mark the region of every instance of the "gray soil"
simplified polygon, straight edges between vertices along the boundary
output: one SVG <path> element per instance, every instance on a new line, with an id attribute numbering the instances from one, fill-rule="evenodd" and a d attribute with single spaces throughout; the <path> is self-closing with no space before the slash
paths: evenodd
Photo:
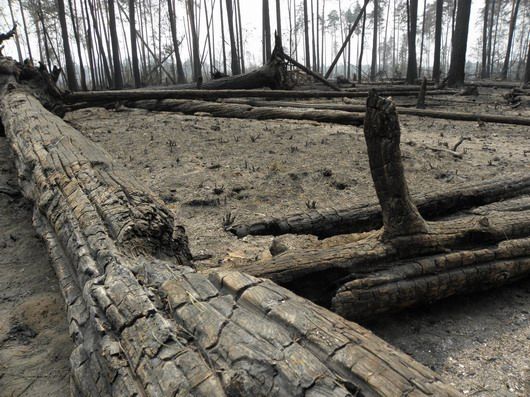
<path id="1" fill-rule="evenodd" d="M 18 194 L 14 163 L 5 137 L 0 137 L 0 384 L 0 397 L 39 396 L 69 396 L 69 377 L 70 371 L 69 360 L 72 344 L 68 335 L 65 307 L 54 272 L 49 261 L 44 244 L 36 233 L 31 222 L 32 218 L 32 204 Z"/>

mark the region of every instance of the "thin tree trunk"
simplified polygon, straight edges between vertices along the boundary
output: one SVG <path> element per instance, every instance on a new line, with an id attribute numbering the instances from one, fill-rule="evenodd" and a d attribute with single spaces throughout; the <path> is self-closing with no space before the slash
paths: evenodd
<path id="1" fill-rule="evenodd" d="M 520 0 L 512 0 L 512 11 L 511 15 L 510 22 L 508 37 L 508 42 L 504 62 L 501 73 L 501 79 L 506 80 L 508 75 L 508 71 L 510 64 L 510 59 L 513 39 L 520 2 Z"/>
<path id="2" fill-rule="evenodd" d="M 23 63 L 23 58 L 19 38 L 17 34 L 15 34 L 15 43 L 16 45 L 19 62 Z M 8 6 L 10 13 L 12 23 L 12 27 L 17 25 L 13 10 L 12 4 L 12 0 L 8 0 Z"/>
<path id="3" fill-rule="evenodd" d="M 361 35 L 361 45 L 359 57 L 358 70 L 358 74 L 357 79 L 358 77 L 358 82 L 361 83 L 362 79 L 362 61 L 364 49 L 365 34 L 366 20 L 366 10 L 363 14 L 362 32 Z"/>
<path id="4" fill-rule="evenodd" d="M 423 57 L 424 50 L 424 46 L 425 26 L 426 11 L 427 5 L 427 0 L 424 0 L 423 8 L 422 27 L 422 31 L 420 49 L 420 58 L 418 75 L 421 79 L 422 75 Z"/>
<path id="5" fill-rule="evenodd" d="M 241 10 L 240 5 L 240 0 L 236 0 L 237 6 L 237 14 L 239 29 L 239 53 L 241 64 L 241 70 L 242 74 L 246 74 L 245 61 L 244 42 L 242 30 Z"/>
<path id="6" fill-rule="evenodd" d="M 186 79 L 180 55 L 179 45 L 180 46 L 177 35 L 176 24 L 176 18 L 173 4 L 173 0 L 167 0 L 169 18 L 173 48 L 176 60 L 177 74 L 177 83 L 181 84 L 186 83 Z M 136 32 L 134 32 L 135 41 L 136 39 Z M 131 31 L 131 38 L 132 36 L 132 30 Z M 131 29 L 133 29 L 132 25 Z"/>
<path id="7" fill-rule="evenodd" d="M 528 87 L 530 83 L 530 42 L 529 40 L 527 51 L 526 62 L 525 73 L 524 77 L 523 84 L 524 87 Z"/>
<path id="8" fill-rule="evenodd" d="M 490 22 L 489 20 L 488 38 L 487 59 L 486 72 L 486 76 L 484 77 L 490 78 L 491 76 L 492 52 L 492 40 L 493 26 L 496 0 L 492 0 L 491 3 Z"/>
<path id="9" fill-rule="evenodd" d="M 308 11 L 308 7 L 307 0 L 303 0 L 304 22 L 304 35 L 305 57 L 305 66 L 309 69 L 311 69 L 311 59 L 310 55 L 309 36 L 309 32 Z"/>
<path id="10" fill-rule="evenodd" d="M 237 47 L 235 39 L 234 27 L 233 20 L 234 16 L 232 0 L 226 0 L 227 13 L 227 17 L 229 30 L 230 41 L 231 53 L 231 59 L 232 75 L 237 75 L 241 74 L 241 71 L 239 57 L 237 51 Z"/>
<path id="11" fill-rule="evenodd" d="M 76 43 L 77 52 L 79 60 L 80 75 L 81 85 L 81 89 L 85 91 L 87 90 L 86 77 L 82 56 L 80 40 L 79 31 L 77 23 L 77 13 L 74 1 L 73 5 L 72 0 L 68 0 L 70 11 L 71 20 L 72 26 L 74 32 L 74 36 Z"/>
<path id="12" fill-rule="evenodd" d="M 315 38 L 316 40 L 315 31 L 315 26 L 314 22 L 315 18 L 314 9 L 314 4 L 313 0 L 311 0 L 310 4 L 311 12 L 311 30 L 312 38 L 311 36 L 312 46 L 312 60 L 313 70 L 316 71 L 317 69 L 316 47 Z"/>
<path id="13" fill-rule="evenodd" d="M 279 38 L 280 46 L 282 43 L 282 34 L 281 15 L 281 11 L 280 0 L 276 0 L 276 32 Z"/>
<path id="14" fill-rule="evenodd" d="M 224 30 L 224 24 L 223 7 L 222 0 L 220 0 L 220 10 L 221 30 L 222 45 L 223 63 L 223 71 L 224 75 L 227 75 L 227 63 L 226 50 L 226 46 Z"/>
<path id="15" fill-rule="evenodd" d="M 29 37 L 24 10 L 22 3 L 22 0 L 19 0 L 19 6 L 23 23 L 24 32 L 26 40 L 26 43 L 30 60 L 33 61 L 33 59 L 30 42 Z"/>
<path id="16" fill-rule="evenodd" d="M 118 37 L 116 27 L 116 18 L 115 13 L 114 0 L 108 0 L 109 24 L 112 48 L 114 77 L 113 79 L 114 83 L 114 88 L 119 89 L 123 89 L 123 78 L 122 74 L 120 57 Z"/>
<path id="17" fill-rule="evenodd" d="M 193 0 L 187 0 L 186 2 L 189 21 L 191 32 L 192 47 L 193 61 L 193 81 L 197 81 L 202 78 L 201 68 L 201 64 L 199 46 L 199 40 L 196 28 L 195 11 L 195 6 Z"/>
<path id="18" fill-rule="evenodd" d="M 271 37 L 270 24 L 269 1 L 267 0 L 262 0 L 262 17 L 263 29 L 262 33 L 263 57 L 263 65 L 269 62 L 271 55 Z"/>
<path id="19" fill-rule="evenodd" d="M 416 82 L 417 76 L 416 44 L 416 28 L 417 18 L 418 0 L 407 0 L 407 4 L 408 10 L 407 9 L 408 33 L 407 35 L 408 39 L 408 52 L 407 75 L 407 83 L 412 84 Z"/>
<path id="20" fill-rule="evenodd" d="M 434 53 L 433 76 L 433 80 L 438 83 L 440 81 L 441 73 L 440 61 L 441 51 L 441 40 L 442 30 L 443 8 L 443 0 L 436 0 L 436 10 L 435 33 L 435 46 Z"/>
<path id="21" fill-rule="evenodd" d="M 372 54 L 372 58 L 370 76 L 370 81 L 375 81 L 377 72 L 377 61 L 378 39 L 378 30 L 379 8 L 379 0 L 373 0 L 374 8 L 374 30 L 373 35 Z"/>
<path id="22" fill-rule="evenodd" d="M 85 32 L 85 37 L 87 45 L 87 48 L 89 63 L 91 78 L 91 89 L 94 90 L 96 89 L 98 85 L 97 68 L 94 55 L 93 42 L 92 35 L 92 31 L 90 27 L 90 16 L 87 5 L 86 0 L 83 0 L 81 7 L 83 27 Z"/>
<path id="23" fill-rule="evenodd" d="M 490 0 L 485 0 L 483 12 L 483 21 L 482 44 L 482 60 L 480 77 L 483 79 L 487 77 L 487 60 L 488 32 L 489 12 Z"/>
<path id="24" fill-rule="evenodd" d="M 129 0 L 129 22 L 130 30 L 131 48 L 132 64 L 132 68 L 135 88 L 139 88 L 141 85 L 141 79 L 139 66 L 138 55 L 138 51 L 136 29 L 136 19 L 135 4 L 135 0 Z M 171 11 L 169 11 L 170 15 L 170 24 L 171 22 Z M 171 5 L 169 3 L 168 8 L 169 9 Z M 167 2 L 171 3 L 171 0 Z M 173 29 L 173 24 L 171 26 Z"/>

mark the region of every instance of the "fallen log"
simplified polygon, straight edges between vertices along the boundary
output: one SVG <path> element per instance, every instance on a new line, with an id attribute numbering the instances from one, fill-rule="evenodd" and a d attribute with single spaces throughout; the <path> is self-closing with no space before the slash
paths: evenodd
<path id="1" fill-rule="evenodd" d="M 421 396 L 456 396 L 460 394 L 440 380 L 436 374 L 390 346 L 365 329 L 305 300 L 271 282 L 232 271 L 214 271 L 207 275 L 194 272 L 185 231 L 162 201 L 113 163 L 108 153 L 63 121 L 45 110 L 33 96 L 18 86 L 14 75 L 0 73 L 0 118 L 15 155 L 23 193 L 35 203 L 35 224 L 46 242 L 67 307 L 70 332 L 76 347 L 72 354 L 72 395 L 79 396 L 169 396 L 179 395 L 212 396 L 387 396 L 407 394 Z"/>
<path id="2" fill-rule="evenodd" d="M 132 108 L 139 108 L 154 111 L 159 111 L 178 112 L 186 114 L 194 114 L 198 113 L 210 115 L 215 117 L 230 118 L 253 119 L 259 120 L 282 119 L 307 120 L 321 122 L 333 123 L 358 126 L 362 125 L 364 116 L 361 114 L 341 111 L 329 110 L 309 110 L 283 109 L 275 107 L 253 107 L 249 105 L 242 105 L 226 103 L 209 102 L 205 101 L 168 99 L 158 101 L 154 100 L 136 101 L 129 101 L 125 102 L 126 106 Z"/>
<path id="3" fill-rule="evenodd" d="M 395 107 L 390 100 L 378 98 L 374 91 L 368 99 L 366 119 L 364 127 L 372 176 L 382 211 L 383 230 L 368 236 L 352 236 L 352 242 L 347 243 L 343 240 L 311 249 L 287 251 L 269 259 L 246 264 L 239 270 L 261 277 L 266 277 L 324 306 L 331 306 L 340 314 L 348 318 L 355 318 L 436 300 L 452 295 L 503 284 L 530 275 L 530 260 L 528 247 L 520 242 L 530 236 L 530 204 L 517 211 L 504 211 L 492 210 L 480 215 L 467 215 L 447 221 L 425 222 L 412 202 L 403 173 L 399 148 L 400 130 Z M 389 280 L 377 284 L 373 280 Z M 456 275 L 458 280 L 452 282 Z"/>
<path id="4" fill-rule="evenodd" d="M 452 112 L 412 108 L 408 107 L 398 106 L 397 109 L 399 114 L 442 119 L 463 121 L 488 122 L 504 124 L 523 125 L 530 125 L 530 118 L 517 116 L 509 116 L 486 114 L 458 112 Z M 261 106 L 273 107 L 271 106 L 325 110 L 335 110 L 355 112 L 363 112 L 366 106 L 360 105 L 343 104 L 309 103 L 302 103 L 291 101 L 270 101 L 248 100 L 228 100 L 232 103 L 243 103 L 258 107 Z M 390 93 L 380 93 L 380 95 L 385 96 Z M 389 96 L 398 96 L 398 93 L 394 93 Z M 432 93 L 427 91 L 427 95 L 432 95 Z"/>
<path id="5" fill-rule="evenodd" d="M 363 232 L 380 228 L 382 224 L 381 209 L 377 202 L 369 203 L 364 202 L 350 208 L 338 209 L 331 208 L 290 215 L 283 218 L 270 218 L 248 224 L 235 225 L 227 230 L 239 237 L 250 235 L 312 234 L 322 238 L 342 234 Z M 463 210 L 480 206 L 530 193 L 530 176 L 524 175 L 512 175 L 474 183 L 463 183 L 456 185 L 450 190 L 439 193 L 432 193 L 412 194 L 412 200 L 422 216 L 429 220 L 433 220 Z"/>
<path id="6" fill-rule="evenodd" d="M 70 93 L 64 96 L 65 103 L 72 104 L 83 102 L 94 104 L 105 104 L 110 102 L 123 101 L 149 100 L 156 99 L 160 100 L 165 99 L 193 99 L 212 100 L 222 98 L 245 98 L 254 97 L 284 99 L 287 98 L 306 99 L 313 98 L 367 98 L 368 91 L 322 91 L 266 90 L 164 90 L 131 89 L 133 90 L 95 91 Z M 417 96 L 420 89 L 409 91 L 394 91 L 388 90 L 382 91 L 378 94 L 385 96 Z M 454 92 L 446 90 L 435 90 L 431 91 L 427 91 L 427 95 L 452 95 Z"/>

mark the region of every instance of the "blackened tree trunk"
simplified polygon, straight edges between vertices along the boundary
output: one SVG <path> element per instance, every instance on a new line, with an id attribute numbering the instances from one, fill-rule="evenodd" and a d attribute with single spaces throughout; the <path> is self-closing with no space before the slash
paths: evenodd
<path id="1" fill-rule="evenodd" d="M 436 11 L 435 34 L 435 46 L 434 53 L 433 76 L 433 80 L 436 82 L 440 82 L 441 70 L 440 64 L 441 48 L 442 22 L 443 14 L 443 0 L 436 0 Z"/>
<path id="2" fill-rule="evenodd" d="M 30 60 L 34 60 L 33 59 L 31 48 L 28 31 L 26 21 L 24 10 L 22 3 L 22 0 L 19 0 L 19 6 L 23 23 L 25 37 L 26 39 L 26 43 Z"/>
<path id="3" fill-rule="evenodd" d="M 19 39 L 18 35 L 15 35 L 15 42 L 19 59 L 19 62 L 23 62 L 23 58 Z M 12 22 L 12 26 L 16 26 L 16 18 L 15 20 L 12 4 L 12 0 L 8 0 L 8 5 Z"/>
<path id="4" fill-rule="evenodd" d="M 378 30 L 379 8 L 379 0 L 374 0 L 374 30 L 373 35 L 372 56 L 370 76 L 370 80 L 373 81 L 375 80 L 377 71 L 377 62 L 378 40 Z"/>
<path id="5" fill-rule="evenodd" d="M 113 73 L 114 77 L 113 80 L 115 89 L 123 89 L 123 78 L 122 74 L 120 57 L 119 48 L 120 47 L 117 34 L 116 25 L 116 18 L 115 13 L 114 0 L 108 0 L 109 24 L 111 43 L 112 47 L 113 65 Z"/>
<path id="6" fill-rule="evenodd" d="M 407 0 L 408 11 L 407 14 L 407 21 L 408 29 L 407 33 L 408 43 L 408 51 L 407 74 L 407 83 L 414 84 L 418 75 L 418 65 L 416 61 L 416 21 L 418 17 L 418 0 Z"/>
<path id="7" fill-rule="evenodd" d="M 407 83 L 413 84 L 417 78 L 417 71 L 416 48 L 417 14 L 418 4 L 418 0 L 407 0 L 408 12 L 407 11 L 408 31 L 408 52 L 407 75 Z"/>
<path id="8" fill-rule="evenodd" d="M 491 77 L 492 54 L 492 45 L 493 39 L 492 41 L 493 31 L 493 24 L 495 12 L 495 8 L 496 0 L 492 0 L 490 16 L 489 24 L 488 37 L 487 59 L 486 72 L 486 77 Z"/>
<path id="9" fill-rule="evenodd" d="M 66 72 L 68 88 L 72 91 L 77 91 L 78 87 L 77 80 L 75 72 L 75 68 L 72 57 L 69 42 L 65 10 L 64 0 L 57 0 L 57 7 L 62 36 L 65 59 Z"/>
<path id="10" fill-rule="evenodd" d="M 418 74 L 421 79 L 422 75 L 423 58 L 424 48 L 425 28 L 426 17 L 427 1 L 428 0 L 424 0 L 423 8 L 422 25 L 421 41 L 420 48 L 420 54 L 419 69 Z"/>
<path id="11" fill-rule="evenodd" d="M 490 0 L 485 0 L 485 3 L 483 13 L 483 23 L 482 46 L 482 54 L 481 77 L 482 79 L 486 78 L 488 74 L 487 71 L 487 59 L 488 37 L 488 33 L 489 11 Z"/>
<path id="12" fill-rule="evenodd" d="M 526 88 L 527 87 L 530 85 L 530 42 L 529 42 L 527 51 L 526 64 L 524 79 L 523 84 Z"/>
<path id="13" fill-rule="evenodd" d="M 245 55 L 243 43 L 244 43 L 242 29 L 241 12 L 240 1 L 236 0 L 237 6 L 237 14 L 239 30 L 239 51 L 241 66 L 241 70 L 242 74 L 246 74 L 245 63 Z"/>
<path id="14" fill-rule="evenodd" d="M 262 37 L 262 44 L 263 64 L 268 63 L 271 57 L 271 36 L 270 23 L 269 0 L 262 0 L 262 20 L 263 24 Z"/>
<path id="15" fill-rule="evenodd" d="M 237 75 L 241 74 L 241 71 L 239 57 L 237 51 L 237 46 L 235 38 L 234 26 L 233 19 L 234 15 L 233 10 L 233 5 L 232 0 L 226 0 L 227 16 L 229 31 L 231 51 L 231 57 L 232 75 Z"/>
<path id="16" fill-rule="evenodd" d="M 466 54 L 471 4 L 471 0 L 458 0 L 458 6 L 456 18 L 455 31 L 452 40 L 452 44 L 451 61 L 448 76 L 448 87 L 459 87 L 464 85 L 465 74 Z"/>
<path id="17" fill-rule="evenodd" d="M 189 21 L 191 33 L 192 43 L 193 70 L 193 81 L 197 81 L 202 78 L 201 67 L 201 60 L 199 46 L 199 40 L 196 28 L 195 11 L 195 5 L 193 0 L 187 0 L 186 2 Z"/>
<path id="18" fill-rule="evenodd" d="M 508 41 L 506 53 L 502 70 L 501 71 L 501 77 L 503 80 L 507 79 L 508 71 L 510 63 L 511 50 L 512 46 L 513 38 L 516 22 L 519 6 L 520 4 L 520 0 L 512 0 L 512 9 L 509 28 Z"/>
<path id="19" fill-rule="evenodd" d="M 363 21 L 362 25 L 361 42 L 359 57 L 357 72 L 357 79 L 360 84 L 362 80 L 362 61 L 364 49 L 365 32 L 366 22 L 366 9 L 364 13 L 363 11 Z"/>
<path id="20" fill-rule="evenodd" d="M 282 34 L 281 17 L 281 13 L 280 0 L 276 0 L 276 30 L 280 44 L 282 43 Z"/>
<path id="21" fill-rule="evenodd" d="M 74 31 L 74 35 L 76 43 L 77 52 L 79 60 L 80 76 L 81 85 L 81 89 L 85 91 L 87 90 L 86 75 L 82 56 L 80 38 L 78 26 L 77 21 L 77 14 L 75 6 L 75 3 L 72 3 L 72 0 L 68 0 L 72 25 Z"/>
<path id="22" fill-rule="evenodd" d="M 304 16 L 304 28 L 305 60 L 305 64 L 308 69 L 311 69 L 310 46 L 309 45 L 309 33 L 308 12 L 308 7 L 307 0 L 304 0 L 303 4 Z"/>
<path id="23" fill-rule="evenodd" d="M 224 75 L 227 75 L 227 64 L 226 49 L 224 29 L 224 22 L 223 9 L 222 0 L 220 0 L 220 7 L 219 5 L 220 11 L 221 31 L 221 40 L 223 59 L 223 71 Z"/>
<path id="24" fill-rule="evenodd" d="M 129 22 L 130 26 L 131 48 L 132 65 L 134 82 L 135 87 L 138 88 L 141 86 L 141 79 L 139 66 L 138 55 L 136 27 L 135 4 L 135 0 L 129 0 Z M 171 19 L 172 12 L 169 3 L 168 7 Z M 170 20 L 172 31 L 173 34 L 173 30 L 174 18 L 172 23 Z M 168 0 L 170 4 L 172 0 Z M 178 68 L 178 61 L 177 63 L 177 70 Z"/>

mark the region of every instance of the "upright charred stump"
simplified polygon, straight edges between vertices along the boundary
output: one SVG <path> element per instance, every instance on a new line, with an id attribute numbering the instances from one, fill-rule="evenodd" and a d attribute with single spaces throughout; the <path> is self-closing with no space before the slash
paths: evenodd
<path id="1" fill-rule="evenodd" d="M 426 108 L 425 99 L 427 87 L 427 81 L 426 77 L 424 77 L 421 85 L 416 107 L 418 109 L 424 109 Z"/>
<path id="2" fill-rule="evenodd" d="M 367 107 L 364 125 L 364 133 L 367 146 L 370 168 L 376 191 L 382 210 L 383 223 L 384 227 L 383 238 L 390 239 L 396 237 L 424 233 L 428 231 L 426 223 L 413 203 L 410 196 L 401 159 L 400 144 L 400 127 L 394 103 L 389 99 L 385 99 L 378 96 L 374 89 L 369 94 L 367 101 Z"/>

